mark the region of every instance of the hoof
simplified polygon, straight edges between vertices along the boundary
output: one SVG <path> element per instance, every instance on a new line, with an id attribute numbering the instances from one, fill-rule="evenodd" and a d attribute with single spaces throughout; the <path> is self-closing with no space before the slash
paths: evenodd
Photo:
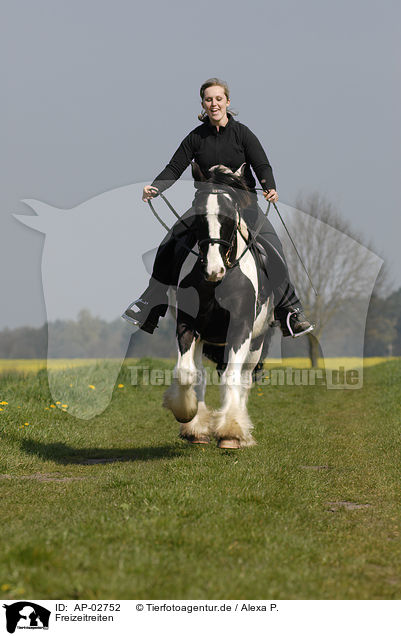
<path id="1" fill-rule="evenodd" d="M 234 438 L 230 439 L 220 439 L 217 444 L 218 448 L 225 449 L 238 449 L 241 447 L 240 442 L 238 439 Z"/>
<path id="2" fill-rule="evenodd" d="M 206 435 L 201 435 L 197 437 L 193 435 L 189 435 L 191 436 L 180 436 L 181 438 L 189 443 L 194 444 L 207 444 L 210 442 L 210 438 Z"/>

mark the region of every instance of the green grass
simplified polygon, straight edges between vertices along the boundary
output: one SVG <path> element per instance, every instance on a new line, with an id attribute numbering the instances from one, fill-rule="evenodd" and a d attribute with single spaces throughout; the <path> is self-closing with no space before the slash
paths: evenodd
<path id="1" fill-rule="evenodd" d="M 206 447 L 188 446 L 177 438 L 178 426 L 171 414 L 160 407 L 164 387 L 131 386 L 129 370 L 123 367 L 110 405 L 101 415 L 86 421 L 73 418 L 66 412 L 48 408 L 52 402 L 44 370 L 32 377 L 13 374 L 2 376 L 0 401 L 7 401 L 0 413 L 1 458 L 0 467 L 1 548 L 0 557 L 0 594 L 3 598 L 184 599 L 401 599 L 400 483 L 401 361 L 392 361 L 366 370 L 363 390 L 328 391 L 323 387 L 271 386 L 252 390 L 249 406 L 258 446 L 238 451 L 221 451 L 213 444 Z M 218 405 L 218 387 L 210 388 L 211 403 Z M 93 464 L 96 459 L 112 461 Z"/>

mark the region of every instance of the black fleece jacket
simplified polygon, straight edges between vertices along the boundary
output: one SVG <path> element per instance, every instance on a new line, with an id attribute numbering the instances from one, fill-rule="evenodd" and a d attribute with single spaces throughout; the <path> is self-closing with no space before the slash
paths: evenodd
<path id="1" fill-rule="evenodd" d="M 248 127 L 234 119 L 229 113 L 226 127 L 220 126 L 218 132 L 216 126 L 211 125 L 208 119 L 189 133 L 182 142 L 165 168 L 153 181 L 152 185 L 162 191 L 171 186 L 182 174 L 193 159 L 197 163 L 205 176 L 209 176 L 208 170 L 213 166 L 220 164 L 224 165 L 235 171 L 245 162 L 244 178 L 248 187 L 253 191 L 256 184 L 250 167 L 252 167 L 262 187 L 268 189 L 276 189 L 272 169 L 265 152 L 257 137 L 252 133 Z"/>

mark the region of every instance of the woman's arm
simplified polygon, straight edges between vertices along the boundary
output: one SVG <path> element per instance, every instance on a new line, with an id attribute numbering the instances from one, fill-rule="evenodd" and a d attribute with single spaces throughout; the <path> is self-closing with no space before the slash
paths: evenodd
<path id="1" fill-rule="evenodd" d="M 247 126 L 243 125 L 243 137 L 242 141 L 245 153 L 246 159 L 253 169 L 257 178 L 264 189 L 276 192 L 276 186 L 271 165 L 263 148 L 260 142 L 256 136 Z M 273 200 L 273 196 L 270 193 L 266 198 Z"/>
<path id="2" fill-rule="evenodd" d="M 172 185 L 179 178 L 190 163 L 194 156 L 193 145 L 193 136 L 191 132 L 182 142 L 170 161 L 154 180 L 151 185 L 151 187 L 157 188 L 160 193 Z"/>

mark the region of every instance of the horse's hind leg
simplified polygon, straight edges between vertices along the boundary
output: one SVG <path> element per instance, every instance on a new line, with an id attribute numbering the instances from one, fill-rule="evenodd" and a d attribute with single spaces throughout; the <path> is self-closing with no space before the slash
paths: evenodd
<path id="1" fill-rule="evenodd" d="M 198 409 L 198 400 L 194 388 L 197 378 L 197 370 L 194 361 L 195 345 L 196 347 L 195 338 L 193 335 L 189 342 L 186 342 L 184 348 L 179 340 L 179 350 L 177 363 L 174 372 L 173 382 L 164 394 L 163 402 L 163 406 L 171 410 L 178 421 L 182 423 L 189 423 L 195 416 Z M 180 349 L 184 349 L 183 353 Z"/>
<path id="2" fill-rule="evenodd" d="M 238 443 L 238 447 L 250 446 L 256 443 L 252 436 L 253 426 L 246 408 L 246 396 L 251 384 L 251 372 L 243 368 L 248 358 L 251 337 L 248 338 L 237 351 L 231 349 L 226 369 L 222 375 L 221 379 L 222 407 L 214 414 L 214 433 L 219 442 L 219 446 L 235 448 L 235 439 Z"/>

